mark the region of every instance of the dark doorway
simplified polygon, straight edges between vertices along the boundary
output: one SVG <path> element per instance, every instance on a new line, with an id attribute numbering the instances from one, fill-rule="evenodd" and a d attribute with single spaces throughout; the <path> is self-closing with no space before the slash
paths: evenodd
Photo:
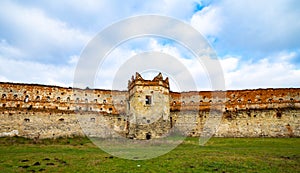
<path id="1" fill-rule="evenodd" d="M 149 140 L 151 139 L 151 132 L 147 132 L 149 133 L 146 133 L 146 139 Z"/>

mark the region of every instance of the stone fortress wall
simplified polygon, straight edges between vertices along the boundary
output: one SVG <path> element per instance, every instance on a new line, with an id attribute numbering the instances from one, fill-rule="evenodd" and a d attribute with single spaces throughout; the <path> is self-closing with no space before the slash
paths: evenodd
<path id="1" fill-rule="evenodd" d="M 204 124 L 210 116 L 214 116 L 214 112 L 210 109 L 214 109 L 221 112 L 222 116 L 221 121 L 216 131 L 215 136 L 224 137 L 283 137 L 300 136 L 300 88 L 286 88 L 276 89 L 270 88 L 268 89 L 238 90 L 229 90 L 225 92 L 217 91 L 213 94 L 209 91 L 195 92 L 171 93 L 171 111 L 176 117 L 176 112 L 180 111 L 181 116 L 179 116 L 180 122 L 184 123 L 189 122 L 190 126 L 189 131 L 191 136 L 199 136 L 203 132 Z M 226 96 L 219 98 L 218 95 Z M 196 113 L 195 110 L 199 110 Z"/>
<path id="2" fill-rule="evenodd" d="M 132 101 L 131 98 L 137 90 L 145 89 L 145 93 L 151 94 L 155 87 L 149 87 L 149 85 L 136 85 L 140 87 L 133 88 L 129 85 L 128 91 L 115 91 L 96 89 L 78 89 L 32 84 L 4 83 L 0 83 L 0 136 L 17 135 L 32 138 L 50 138 L 64 136 L 72 136 L 85 135 L 103 137 L 116 135 L 127 136 L 133 128 L 131 121 L 130 106 L 134 106 L 138 101 Z M 152 125 L 137 130 L 136 135 L 139 135 L 139 139 L 145 139 L 150 131 L 153 138 L 163 136 L 163 133 L 176 126 L 191 136 L 198 136 L 212 129 L 206 129 L 205 124 L 210 117 L 212 120 L 217 112 L 221 113 L 220 123 L 215 130 L 215 136 L 226 137 L 300 137 L 300 88 L 265 89 L 243 90 L 215 91 L 214 92 L 208 91 L 174 92 L 163 89 L 167 87 L 165 86 L 159 90 L 163 93 L 168 94 L 169 98 L 164 95 L 161 99 L 170 102 L 160 106 L 170 109 L 163 112 L 170 115 L 164 115 L 159 121 L 155 122 L 145 117 L 145 121 Z M 132 79 L 136 84 L 143 83 L 155 83 L 154 80 L 145 80 L 137 73 L 136 77 Z M 167 82 L 158 75 L 157 82 L 160 83 Z M 145 105 L 140 105 L 141 109 L 145 109 Z"/>

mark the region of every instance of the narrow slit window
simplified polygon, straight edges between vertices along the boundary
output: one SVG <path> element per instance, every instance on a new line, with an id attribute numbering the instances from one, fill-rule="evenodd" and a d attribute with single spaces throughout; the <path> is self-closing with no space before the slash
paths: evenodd
<path id="1" fill-rule="evenodd" d="M 26 104 L 29 100 L 29 96 L 27 95 L 26 95 L 24 101 Z"/>
<path id="2" fill-rule="evenodd" d="M 146 96 L 146 97 L 145 101 L 146 105 L 151 105 L 152 101 L 152 100 L 151 96 Z"/>

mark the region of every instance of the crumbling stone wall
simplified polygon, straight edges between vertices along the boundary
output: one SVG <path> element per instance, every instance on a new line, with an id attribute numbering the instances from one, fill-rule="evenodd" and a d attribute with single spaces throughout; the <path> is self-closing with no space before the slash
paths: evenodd
<path id="1" fill-rule="evenodd" d="M 0 136 L 16 135 L 33 138 L 50 138 L 64 136 L 85 135 L 102 137 L 119 135 L 130 138 L 130 131 L 139 139 L 145 139 L 147 133 L 151 131 L 151 137 L 164 136 L 172 127 L 177 127 L 190 136 L 198 136 L 211 130 L 204 126 L 208 118 L 214 118 L 212 109 L 221 114 L 221 120 L 214 136 L 227 137 L 281 137 L 300 136 L 300 88 L 240 90 L 219 91 L 213 92 L 209 91 L 173 92 L 169 91 L 168 81 L 163 79 L 159 74 L 154 80 L 144 80 L 138 76 L 129 82 L 128 91 L 115 91 L 96 89 L 78 89 L 31 84 L 0 83 Z M 144 103 L 137 108 L 145 108 L 145 95 L 153 96 L 155 105 L 151 107 L 149 116 L 158 108 L 163 110 L 163 114 L 154 121 L 144 116 L 143 111 L 135 115 L 147 123 L 143 126 L 139 123 L 132 123 L 131 119 L 133 114 L 130 110 L 130 105 L 136 106 L 140 104 L 139 95 Z M 159 102 L 155 102 L 155 97 L 159 98 Z"/>
<path id="2" fill-rule="evenodd" d="M 9 107 L 30 109 L 34 108 L 38 109 L 51 110 L 63 110 L 67 111 L 71 110 L 76 111 L 74 110 L 80 111 L 81 110 L 90 111 L 105 112 L 115 114 L 122 112 L 126 112 L 126 105 L 127 91 L 112 91 L 108 90 L 88 89 L 80 89 L 66 88 L 54 86 L 27 84 L 0 83 L 1 100 L 0 103 L 1 103 L 0 107 Z M 118 110 L 114 108 L 118 106 Z"/>
<path id="3" fill-rule="evenodd" d="M 82 136 L 87 135 L 91 137 L 107 137 L 109 136 L 114 137 L 121 136 L 125 136 L 126 122 L 123 118 L 118 115 L 107 114 L 94 112 L 84 112 L 64 111 L 55 111 L 33 110 L 11 109 L 5 109 L 1 108 L 0 130 L 0 136 L 11 136 L 8 132 L 17 132 L 17 135 L 29 138 L 55 138 L 65 136 L 65 137 Z"/>
<path id="4" fill-rule="evenodd" d="M 300 136 L 300 89 L 296 88 L 276 89 L 268 89 L 242 90 L 230 90 L 225 92 L 219 91 L 213 93 L 208 91 L 196 92 L 184 92 L 182 93 L 170 92 L 170 104 L 172 124 L 178 124 L 178 126 L 184 128 L 183 131 L 192 136 L 199 136 L 207 130 L 216 131 L 215 136 L 224 137 L 260 137 L 264 136 L 271 137 L 281 137 Z M 204 126 L 208 119 L 209 118 L 219 124 L 217 129 L 203 129 L 210 127 Z M 215 110 L 221 112 L 221 119 L 216 115 L 210 110 Z"/>
<path id="5" fill-rule="evenodd" d="M 212 131 L 216 131 L 213 136 L 222 137 L 300 137 L 300 109 L 293 109 L 287 108 L 280 110 L 280 116 L 278 116 L 278 110 L 274 109 L 260 109 L 242 110 L 224 113 L 221 119 L 218 117 L 214 117 L 214 113 L 207 111 L 193 112 L 195 111 L 171 112 L 173 120 L 173 126 L 177 126 L 177 128 L 183 128 L 182 131 L 186 132 L 187 135 L 192 136 L 199 136 L 207 130 Z M 209 119 L 217 124 L 217 126 L 205 126 L 206 121 Z M 215 127 L 217 129 L 209 129 Z"/>

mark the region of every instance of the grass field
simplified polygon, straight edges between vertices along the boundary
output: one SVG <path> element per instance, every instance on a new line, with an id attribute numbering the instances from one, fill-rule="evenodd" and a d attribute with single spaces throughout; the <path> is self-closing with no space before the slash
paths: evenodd
<path id="1" fill-rule="evenodd" d="M 198 138 L 188 138 L 180 145 L 177 148 L 166 154 L 156 158 L 147 160 L 128 160 L 115 157 L 103 152 L 86 138 L 71 138 L 65 139 L 32 141 L 27 139 L 14 137 L 15 138 L 0 138 L 0 172 L 6 173 L 9 172 L 300 172 L 300 138 L 213 138 L 204 146 L 198 146 Z"/>

